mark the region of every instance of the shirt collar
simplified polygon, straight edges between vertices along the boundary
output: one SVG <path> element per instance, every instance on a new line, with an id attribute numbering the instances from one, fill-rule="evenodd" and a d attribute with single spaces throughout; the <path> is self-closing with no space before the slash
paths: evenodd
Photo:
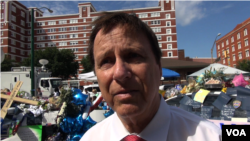
<path id="1" fill-rule="evenodd" d="M 167 134 L 169 129 L 170 119 L 170 109 L 169 107 L 164 100 L 162 96 L 161 95 L 160 105 L 158 110 L 155 116 L 154 117 L 142 132 L 139 134 L 137 135 L 144 139 L 149 141 L 152 140 L 167 140 Z M 130 134 L 123 125 L 116 113 L 114 113 L 114 121 L 112 122 L 111 135 L 111 140 L 120 140 Z"/>

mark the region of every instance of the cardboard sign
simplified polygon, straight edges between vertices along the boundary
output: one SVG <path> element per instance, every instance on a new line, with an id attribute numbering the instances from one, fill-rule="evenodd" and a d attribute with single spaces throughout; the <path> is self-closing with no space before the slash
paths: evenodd
<path id="1" fill-rule="evenodd" d="M 222 92 L 221 93 L 217 98 L 212 104 L 216 107 L 221 110 L 223 106 L 224 105 L 225 105 L 230 101 L 231 97 Z"/>
<path id="2" fill-rule="evenodd" d="M 226 94 L 229 95 L 233 94 L 237 94 L 237 89 L 233 88 L 227 88 Z"/>
<path id="3" fill-rule="evenodd" d="M 200 89 L 196 94 L 194 98 L 194 102 L 195 101 L 202 103 L 203 103 L 206 97 L 210 92 L 210 91 L 202 89 Z"/>
<path id="4" fill-rule="evenodd" d="M 250 89 L 249 89 L 242 87 L 235 87 L 236 90 L 237 88 L 237 97 L 236 99 L 242 102 L 241 103 L 241 104 L 240 108 L 247 111 L 250 111 Z"/>
<path id="5" fill-rule="evenodd" d="M 208 119 L 211 118 L 212 114 L 212 111 L 214 107 L 212 106 L 204 106 L 202 107 L 201 108 L 201 117 L 206 118 L 204 119 Z"/>
<path id="6" fill-rule="evenodd" d="M 186 95 L 181 99 L 180 103 L 184 105 L 188 105 L 193 107 L 194 108 L 200 108 L 201 107 L 201 103 L 197 102 L 190 98 Z"/>
<path id="7" fill-rule="evenodd" d="M 221 113 L 221 117 L 225 119 L 223 120 L 232 120 L 230 119 L 234 116 L 235 108 L 229 105 L 224 105 L 222 108 Z"/>
<path id="8" fill-rule="evenodd" d="M 185 104 L 180 104 L 179 108 L 180 108 L 189 112 L 193 111 L 192 110 L 192 106 L 184 105 Z"/>

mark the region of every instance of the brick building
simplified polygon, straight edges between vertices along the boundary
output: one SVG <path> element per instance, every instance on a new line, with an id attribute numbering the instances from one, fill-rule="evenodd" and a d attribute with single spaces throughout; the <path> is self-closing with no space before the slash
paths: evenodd
<path id="1" fill-rule="evenodd" d="M 250 47 L 249 43 L 250 37 L 250 18 L 239 24 L 231 31 L 216 41 L 216 46 L 217 58 L 220 57 L 221 57 L 221 59 L 220 63 L 226 65 L 233 67 L 236 67 L 237 63 L 237 61 L 244 59 L 250 59 L 249 51 Z"/>
<path id="2" fill-rule="evenodd" d="M 88 39 L 92 28 L 89 24 L 99 16 L 102 12 L 98 12 L 90 2 L 78 4 L 79 13 L 75 14 L 71 14 L 54 16 L 49 16 L 43 17 L 43 12 L 37 8 L 33 6 L 35 19 L 34 24 L 34 49 L 36 50 L 48 47 L 56 47 L 59 49 L 69 49 L 73 50 L 76 56 L 75 60 L 80 63 L 81 59 L 87 55 L 88 49 Z M 31 47 L 31 18 L 30 14 L 31 8 L 26 7 L 18 1 L 1 1 L 1 46 L 6 55 L 17 62 L 21 61 L 25 58 L 27 58 L 30 53 Z M 177 34 L 176 29 L 175 6 L 175 2 L 168 0 L 160 0 L 158 6 L 154 7 L 108 11 L 109 12 L 114 12 L 116 11 L 128 13 L 133 13 L 140 18 L 147 24 L 150 26 L 155 33 L 157 37 L 163 54 L 163 58 L 178 59 Z M 84 69 L 79 63 L 79 74 Z"/>

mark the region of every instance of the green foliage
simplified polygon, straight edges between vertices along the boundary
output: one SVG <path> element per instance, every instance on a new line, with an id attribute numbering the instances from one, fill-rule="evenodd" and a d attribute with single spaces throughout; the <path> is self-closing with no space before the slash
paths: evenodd
<path id="1" fill-rule="evenodd" d="M 71 50 L 67 49 L 59 50 L 55 47 L 48 47 L 44 50 L 38 50 L 34 52 L 34 66 L 41 67 L 41 65 L 39 62 L 40 59 L 46 59 L 50 62 L 45 66 L 53 73 L 51 75 L 54 77 L 61 77 L 67 79 L 70 75 L 75 76 L 76 73 L 77 75 L 77 70 L 79 67 L 78 62 L 76 62 L 74 61 L 75 57 L 74 53 Z M 31 64 L 31 56 L 30 56 L 22 62 L 22 65 L 26 66 L 30 66 Z"/>
<path id="2" fill-rule="evenodd" d="M 84 57 L 82 58 L 81 63 L 83 66 L 84 70 L 81 72 L 84 73 L 91 72 L 93 70 L 93 66 L 91 64 L 89 56 L 85 57 L 87 58 Z"/>
<path id="3" fill-rule="evenodd" d="M 10 59 L 9 57 L 5 56 L 5 58 L 3 62 L 1 64 L 1 71 L 11 71 L 11 67 L 16 67 L 21 66 L 17 63 L 15 63 L 15 61 Z"/>
<path id="4" fill-rule="evenodd" d="M 250 60 L 243 59 L 243 60 L 238 61 L 236 67 L 236 68 L 241 70 L 250 72 Z"/>

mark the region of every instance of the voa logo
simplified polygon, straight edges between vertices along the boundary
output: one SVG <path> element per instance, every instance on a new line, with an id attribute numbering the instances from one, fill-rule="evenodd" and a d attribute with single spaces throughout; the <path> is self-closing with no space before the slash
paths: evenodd
<path id="1" fill-rule="evenodd" d="M 227 135 L 229 136 L 233 135 L 234 136 L 246 136 L 246 133 L 244 129 L 239 129 L 241 130 L 237 129 L 226 129 Z"/>

